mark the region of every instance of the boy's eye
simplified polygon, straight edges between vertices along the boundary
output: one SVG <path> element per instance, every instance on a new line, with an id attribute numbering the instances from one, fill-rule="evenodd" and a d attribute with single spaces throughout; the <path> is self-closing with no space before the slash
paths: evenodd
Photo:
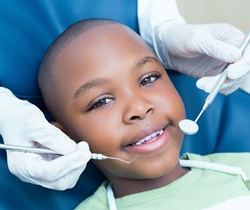
<path id="1" fill-rule="evenodd" d="M 97 101 L 92 104 L 91 105 L 89 109 L 90 110 L 96 109 L 104 106 L 111 102 L 113 99 L 109 98 L 99 98 L 101 99 L 97 99 L 99 100 Z"/>
<path id="2" fill-rule="evenodd" d="M 160 77 L 160 74 L 150 74 L 152 75 L 148 75 L 144 78 L 143 79 L 140 83 L 140 87 L 144 86 L 148 84 L 152 83 Z"/>

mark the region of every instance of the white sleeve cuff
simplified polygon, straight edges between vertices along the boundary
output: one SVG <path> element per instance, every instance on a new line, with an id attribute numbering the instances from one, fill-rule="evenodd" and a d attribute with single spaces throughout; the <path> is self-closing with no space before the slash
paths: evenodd
<path id="1" fill-rule="evenodd" d="M 179 23 L 185 23 L 184 19 L 180 14 L 178 7 L 175 0 L 138 0 L 138 6 L 137 10 L 140 34 L 145 41 L 152 47 L 153 46 L 152 39 L 152 32 L 155 27 L 159 24 L 164 21 L 172 20 L 176 20 Z"/>

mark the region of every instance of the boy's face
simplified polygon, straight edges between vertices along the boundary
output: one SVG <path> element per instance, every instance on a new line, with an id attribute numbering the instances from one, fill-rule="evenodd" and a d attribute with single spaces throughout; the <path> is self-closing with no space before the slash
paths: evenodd
<path id="1" fill-rule="evenodd" d="M 53 67 L 56 77 L 56 83 L 59 87 L 58 96 L 58 110 L 61 114 L 60 121 L 68 135 L 77 141 L 84 141 L 88 142 L 91 152 L 119 158 L 129 161 L 138 155 L 137 159 L 129 165 L 114 160 L 94 161 L 110 180 L 127 178 L 136 179 L 154 178 L 173 173 L 178 164 L 179 155 L 183 134 L 178 127 L 178 122 L 185 117 L 184 108 L 181 100 L 165 71 L 156 56 L 146 44 L 133 32 L 121 25 L 106 25 L 91 29 L 76 39 L 58 55 Z"/>

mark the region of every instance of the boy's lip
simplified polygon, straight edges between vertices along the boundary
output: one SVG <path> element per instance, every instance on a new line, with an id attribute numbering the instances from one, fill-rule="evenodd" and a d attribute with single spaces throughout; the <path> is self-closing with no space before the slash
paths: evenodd
<path id="1" fill-rule="evenodd" d="M 168 126 L 159 125 L 157 126 L 152 126 L 145 129 L 138 133 L 133 139 L 130 143 L 123 147 L 125 150 L 129 150 L 131 152 L 141 154 L 148 154 L 157 150 L 161 148 L 166 144 L 167 144 L 169 137 L 169 131 Z"/>

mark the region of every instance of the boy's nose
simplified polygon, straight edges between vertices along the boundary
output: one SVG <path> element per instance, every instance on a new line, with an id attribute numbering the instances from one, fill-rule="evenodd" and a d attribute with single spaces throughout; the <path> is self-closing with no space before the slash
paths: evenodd
<path id="1" fill-rule="evenodd" d="M 149 114 L 154 111 L 154 104 L 149 100 L 145 98 L 141 97 L 133 97 L 133 99 L 129 101 L 127 101 L 127 106 L 124 115 L 124 119 L 125 123 L 132 123 L 138 120 L 143 120 Z"/>

